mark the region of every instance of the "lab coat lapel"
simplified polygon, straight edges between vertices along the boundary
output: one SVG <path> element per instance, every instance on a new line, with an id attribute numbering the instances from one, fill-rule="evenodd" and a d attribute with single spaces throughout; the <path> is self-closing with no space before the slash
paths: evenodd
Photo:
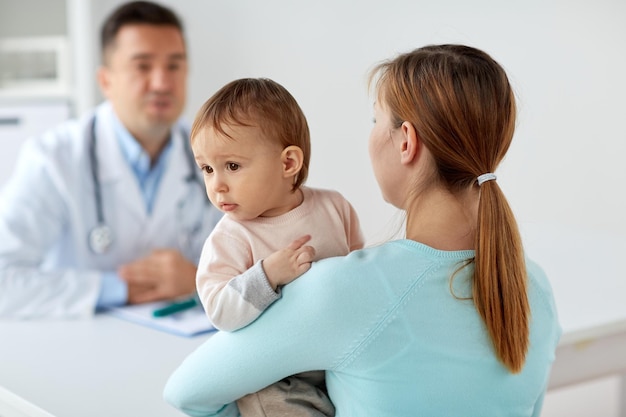
<path id="1" fill-rule="evenodd" d="M 145 222 L 147 215 L 146 207 L 136 177 L 124 157 L 114 133 L 113 126 L 111 122 L 112 108 L 106 105 L 100 107 L 98 111 L 96 128 L 97 142 L 97 150 L 100 179 L 104 204 L 114 201 L 118 208 L 123 207 L 138 221 Z M 107 202 L 107 196 L 112 199 Z"/>
<path id="2" fill-rule="evenodd" d="M 164 217 L 169 217 L 168 221 L 172 221 L 172 209 L 187 195 L 189 187 L 186 178 L 191 174 L 189 157 L 186 153 L 183 141 L 189 140 L 181 134 L 181 129 L 175 126 L 172 141 L 172 148 L 167 163 L 167 168 L 164 172 L 160 183 L 152 213 L 156 224 L 160 224 Z"/>

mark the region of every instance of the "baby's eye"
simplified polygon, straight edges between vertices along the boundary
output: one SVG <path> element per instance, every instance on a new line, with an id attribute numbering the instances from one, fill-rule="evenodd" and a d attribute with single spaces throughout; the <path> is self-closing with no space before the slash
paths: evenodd
<path id="1" fill-rule="evenodd" d="M 227 163 L 227 169 L 230 171 L 236 171 L 240 168 L 239 164 L 231 162 L 229 163 Z"/>
<path id="2" fill-rule="evenodd" d="M 206 165 L 202 167 L 202 171 L 206 174 L 209 174 L 213 173 L 213 168 L 210 166 Z"/>

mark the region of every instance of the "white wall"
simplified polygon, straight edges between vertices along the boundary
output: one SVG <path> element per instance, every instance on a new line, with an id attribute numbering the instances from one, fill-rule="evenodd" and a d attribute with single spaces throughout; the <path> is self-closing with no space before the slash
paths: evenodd
<path id="1" fill-rule="evenodd" d="M 299 101 L 308 118 L 312 132 L 313 152 L 309 185 L 339 189 L 352 201 L 361 217 L 366 235 L 371 242 L 385 239 L 388 222 L 394 212 L 381 199 L 370 168 L 366 145 L 370 127 L 372 101 L 366 91 L 366 73 L 375 62 L 429 43 L 465 43 L 487 51 L 506 68 L 519 98 L 519 125 L 512 149 L 496 174 L 521 222 L 554 222 L 626 233 L 624 186 L 626 179 L 626 131 L 621 124 L 626 115 L 626 53 L 626 2 L 619 0 L 528 0 L 524 1 L 468 0 L 418 1 L 414 0 L 364 1 L 216 0 L 162 0 L 177 10 L 186 22 L 191 60 L 191 72 L 187 116 L 192 119 L 199 106 L 222 85 L 238 77 L 269 77 L 286 86 Z M 100 16 L 120 1 L 98 1 L 93 7 Z"/>
<path id="2" fill-rule="evenodd" d="M 0 0 L 0 37 L 8 37 L 64 35 L 66 28 L 66 8 L 65 0 Z"/>

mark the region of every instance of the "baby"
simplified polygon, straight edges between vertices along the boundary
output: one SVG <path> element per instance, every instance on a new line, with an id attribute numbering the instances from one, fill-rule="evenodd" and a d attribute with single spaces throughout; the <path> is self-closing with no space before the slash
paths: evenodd
<path id="1" fill-rule="evenodd" d="M 239 79 L 224 86 L 203 105 L 194 121 L 191 134 L 191 143 L 196 162 L 203 172 L 207 194 L 212 203 L 225 214 L 208 238 L 203 249 L 197 273 L 197 289 L 204 308 L 213 325 L 220 330 L 234 331 L 248 325 L 281 296 L 281 287 L 294 280 L 310 268 L 311 262 L 327 257 L 344 255 L 363 246 L 363 238 L 356 213 L 348 201 L 335 191 L 310 188 L 303 185 L 307 177 L 310 158 L 310 135 L 306 118 L 293 96 L 281 85 L 269 79 Z M 309 372 L 291 377 L 239 400 L 237 404 L 243 417 L 273 415 L 306 416 L 333 416 L 335 409 L 325 393 L 323 372 Z"/>

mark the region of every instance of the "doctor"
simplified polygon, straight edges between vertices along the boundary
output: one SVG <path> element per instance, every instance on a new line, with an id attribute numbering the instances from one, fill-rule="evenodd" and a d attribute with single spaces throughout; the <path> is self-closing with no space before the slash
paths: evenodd
<path id="1" fill-rule="evenodd" d="M 27 142 L 22 150 L 14 173 L 0 195 L 0 318 L 39 318 L 88 317 L 101 307 L 173 298 L 194 293 L 196 265 L 203 242 L 221 215 L 208 201 L 188 144 L 188 128 L 177 121 L 183 110 L 186 92 L 187 60 L 182 24 L 171 10 L 150 2 L 133 2 L 121 6 L 111 14 L 101 29 L 102 63 L 98 73 L 98 82 L 107 101 L 79 121 L 71 121 Z"/>

